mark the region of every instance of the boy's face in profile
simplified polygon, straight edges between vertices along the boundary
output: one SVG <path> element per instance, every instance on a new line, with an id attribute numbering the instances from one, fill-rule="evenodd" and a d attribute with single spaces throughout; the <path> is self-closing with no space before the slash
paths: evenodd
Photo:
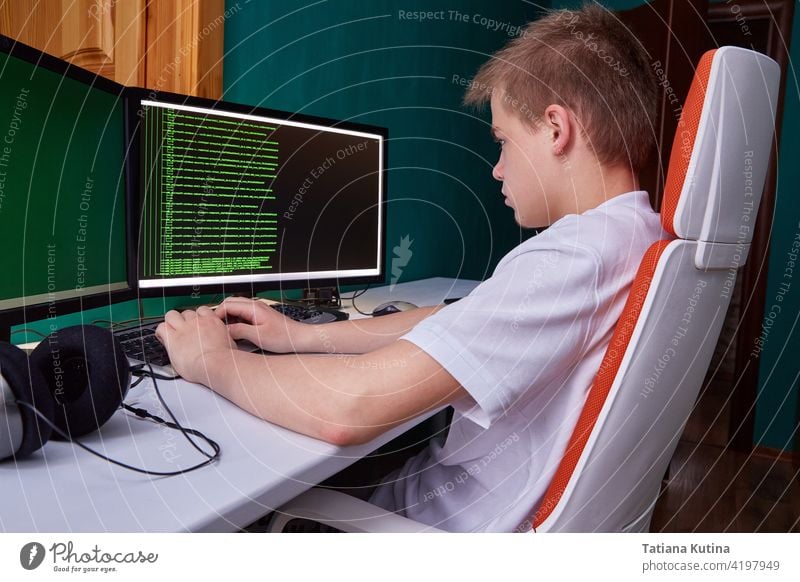
<path id="1" fill-rule="evenodd" d="M 492 172 L 494 178 L 504 183 L 501 190 L 507 205 L 514 209 L 516 222 L 522 227 L 531 228 L 549 226 L 552 222 L 551 217 L 555 215 L 552 203 L 560 186 L 557 158 L 554 154 L 549 131 L 544 123 L 536 127 L 524 121 L 504 104 L 501 92 L 495 91 L 491 99 L 492 123 L 492 133 L 500 145 L 500 157 Z"/>

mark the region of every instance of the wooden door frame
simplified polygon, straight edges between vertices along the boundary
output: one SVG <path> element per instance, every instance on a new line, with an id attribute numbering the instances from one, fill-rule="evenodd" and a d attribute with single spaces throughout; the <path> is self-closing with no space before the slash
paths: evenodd
<path id="1" fill-rule="evenodd" d="M 729 3 L 709 4 L 707 22 L 738 22 L 746 27 L 748 21 L 766 19 L 771 22 L 767 54 L 781 66 L 781 81 L 776 114 L 776 127 L 766 180 L 747 262 L 739 273 L 742 297 L 738 328 L 735 336 L 734 383 L 732 387 L 728 435 L 728 443 L 735 451 L 750 452 L 753 447 L 755 424 L 755 412 L 759 382 L 760 350 L 753 350 L 761 334 L 767 294 L 769 252 L 775 208 L 775 197 L 777 182 L 777 154 L 779 150 L 788 57 L 788 48 L 794 11 L 794 0 L 736 0 L 736 12 Z"/>
<path id="2" fill-rule="evenodd" d="M 708 23 L 733 21 L 742 23 L 765 18 L 771 22 L 767 53 L 781 65 L 781 83 L 776 116 L 776 129 L 765 187 L 761 201 L 748 261 L 740 271 L 738 278 L 743 298 L 735 338 L 734 371 L 727 442 L 735 451 L 752 451 L 755 422 L 755 407 L 758 393 L 760 352 L 754 353 L 754 347 L 761 334 L 766 299 L 769 250 L 775 205 L 777 155 L 780 137 L 789 42 L 794 11 L 794 0 L 736 0 L 735 6 L 727 2 L 711 3 L 706 0 L 654 0 L 649 3 L 620 13 L 621 18 L 637 32 L 652 61 L 662 60 L 664 85 L 661 89 L 658 118 L 655 129 L 658 157 L 641 175 L 642 186 L 650 192 L 653 209 L 660 210 L 665 176 L 678 119 L 669 101 L 668 90 L 685 100 L 698 60 L 707 47 L 709 35 Z"/>

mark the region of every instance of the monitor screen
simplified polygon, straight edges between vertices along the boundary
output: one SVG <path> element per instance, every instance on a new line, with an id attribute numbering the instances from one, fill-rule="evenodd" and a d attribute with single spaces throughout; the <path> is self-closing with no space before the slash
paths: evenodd
<path id="1" fill-rule="evenodd" d="M 0 41 L 0 245 L 2 249 L 3 273 L 0 279 L 0 311 L 51 305 L 52 316 L 59 302 L 128 288 L 124 178 L 124 110 L 120 86 L 3 37 Z"/>
<path id="2" fill-rule="evenodd" d="M 250 109 L 246 112 L 218 101 L 203 107 L 185 100 L 173 103 L 142 98 L 140 110 L 140 203 L 138 265 L 139 289 L 250 285 L 261 288 L 300 287 L 323 281 L 350 282 L 382 279 L 384 227 L 384 160 L 385 130 L 336 122 L 316 123 L 272 111 Z"/>

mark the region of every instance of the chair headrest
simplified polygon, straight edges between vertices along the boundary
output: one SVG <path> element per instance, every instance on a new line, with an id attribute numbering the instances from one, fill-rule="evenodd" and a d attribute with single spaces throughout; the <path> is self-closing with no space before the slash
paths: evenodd
<path id="1" fill-rule="evenodd" d="M 736 47 L 723 47 L 706 53 L 699 62 L 678 125 L 671 153 L 661 211 L 663 228 L 679 238 L 717 243 L 730 243 L 749 245 L 768 167 L 779 86 L 780 69 L 777 63 L 763 54 Z"/>

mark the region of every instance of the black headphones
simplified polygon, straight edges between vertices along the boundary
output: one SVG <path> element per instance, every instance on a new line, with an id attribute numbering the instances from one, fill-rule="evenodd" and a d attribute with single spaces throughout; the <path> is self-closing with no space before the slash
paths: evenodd
<path id="1" fill-rule="evenodd" d="M 8 343 L 0 342 L 0 461 L 12 458 L 19 459 L 29 455 L 43 446 L 52 435 L 54 440 L 73 439 L 94 431 L 104 424 L 121 405 L 130 384 L 131 372 L 127 359 L 119 343 L 110 331 L 96 326 L 80 325 L 65 328 L 54 332 L 45 338 L 28 357 L 22 350 Z"/>

